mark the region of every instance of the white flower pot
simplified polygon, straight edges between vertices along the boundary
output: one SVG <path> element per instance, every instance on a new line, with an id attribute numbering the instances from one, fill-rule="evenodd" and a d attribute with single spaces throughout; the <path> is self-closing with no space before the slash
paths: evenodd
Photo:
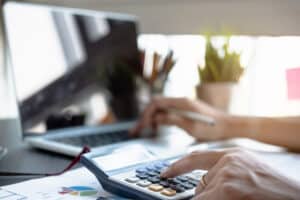
<path id="1" fill-rule="evenodd" d="M 237 83 L 231 82 L 218 82 L 214 83 L 204 83 L 197 86 L 196 85 L 196 90 L 197 98 L 204 101 L 213 106 L 224 111 L 229 111 L 230 104 L 233 91 L 234 87 L 236 87 Z"/>

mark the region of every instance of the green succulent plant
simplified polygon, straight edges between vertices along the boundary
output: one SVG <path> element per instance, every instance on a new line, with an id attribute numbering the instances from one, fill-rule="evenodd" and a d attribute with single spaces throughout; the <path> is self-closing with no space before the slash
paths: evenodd
<path id="1" fill-rule="evenodd" d="M 220 55 L 217 48 L 213 47 L 211 36 L 207 36 L 206 44 L 205 63 L 204 67 L 198 66 L 198 70 L 200 79 L 202 83 L 209 82 L 238 82 L 244 70 L 240 63 L 240 54 L 235 52 L 229 52 L 229 41 L 230 37 L 228 36 L 225 43 L 224 42 L 223 49 L 224 55 Z"/>

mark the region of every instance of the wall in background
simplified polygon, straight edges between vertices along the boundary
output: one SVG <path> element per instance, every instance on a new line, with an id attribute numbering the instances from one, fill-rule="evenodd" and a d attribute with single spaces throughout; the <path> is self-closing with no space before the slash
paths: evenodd
<path id="1" fill-rule="evenodd" d="M 141 22 L 141 31 L 144 33 L 184 34 L 197 34 L 202 33 L 208 30 L 215 30 L 219 31 L 225 28 L 235 32 L 236 34 L 257 35 L 300 35 L 300 27 L 297 20 L 300 19 L 300 0 L 207 0 L 24 0 L 30 2 L 47 3 L 57 5 L 61 5 L 99 10 L 131 13 L 137 15 Z"/>

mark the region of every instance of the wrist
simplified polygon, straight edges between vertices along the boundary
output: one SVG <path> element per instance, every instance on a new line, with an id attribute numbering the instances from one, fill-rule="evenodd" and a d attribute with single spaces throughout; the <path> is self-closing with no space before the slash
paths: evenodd
<path id="1" fill-rule="evenodd" d="M 231 138 L 242 137 L 255 139 L 256 137 L 256 135 L 259 131 L 259 125 L 251 120 L 247 118 L 239 116 L 228 115 L 222 117 L 224 133 L 224 137 L 227 139 Z"/>
<path id="2" fill-rule="evenodd" d="M 238 125 L 235 121 L 234 117 L 228 114 L 222 114 L 224 115 L 219 115 L 216 119 L 218 128 L 220 133 L 222 133 L 219 135 L 221 135 L 223 139 L 229 139 L 234 137 L 238 137 L 237 134 L 236 130 Z"/>

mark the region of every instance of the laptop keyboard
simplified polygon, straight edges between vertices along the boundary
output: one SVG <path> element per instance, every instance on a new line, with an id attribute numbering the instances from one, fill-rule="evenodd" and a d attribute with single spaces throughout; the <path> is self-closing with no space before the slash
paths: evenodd
<path id="1" fill-rule="evenodd" d="M 95 134 L 85 135 L 73 137 L 56 138 L 51 140 L 58 142 L 68 144 L 75 146 L 86 146 L 95 147 L 103 145 L 113 144 L 114 143 L 126 141 L 131 139 L 128 134 L 128 131 L 124 130 L 120 130 L 122 131 L 118 131 L 101 134 Z"/>

